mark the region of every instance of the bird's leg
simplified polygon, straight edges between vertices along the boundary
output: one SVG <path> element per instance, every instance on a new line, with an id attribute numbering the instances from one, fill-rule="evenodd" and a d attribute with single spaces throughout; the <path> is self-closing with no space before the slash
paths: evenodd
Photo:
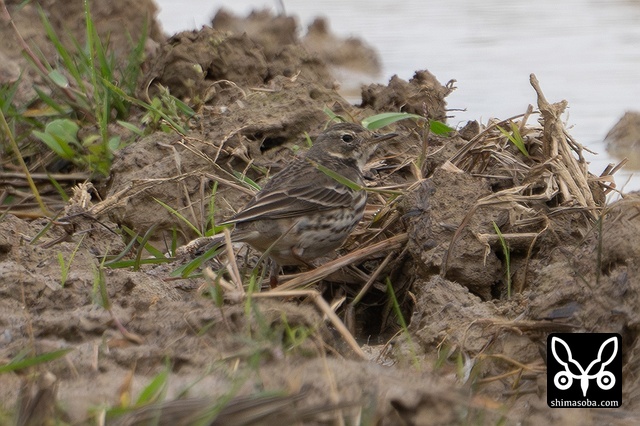
<path id="1" fill-rule="evenodd" d="M 269 274 L 270 273 L 269 279 L 270 287 L 273 289 L 277 287 L 278 285 L 278 280 L 279 266 L 275 260 L 271 259 L 270 260 Z"/>

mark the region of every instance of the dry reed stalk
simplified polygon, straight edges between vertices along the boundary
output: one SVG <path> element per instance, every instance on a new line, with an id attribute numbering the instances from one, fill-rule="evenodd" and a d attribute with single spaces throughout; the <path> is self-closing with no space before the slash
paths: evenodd
<path id="1" fill-rule="evenodd" d="M 361 248 L 307 272 L 299 274 L 271 291 L 273 293 L 277 293 L 294 289 L 299 289 L 322 279 L 344 267 L 362 260 L 374 254 L 401 248 L 408 240 L 408 234 L 404 233 L 392 237 L 380 242 Z"/>

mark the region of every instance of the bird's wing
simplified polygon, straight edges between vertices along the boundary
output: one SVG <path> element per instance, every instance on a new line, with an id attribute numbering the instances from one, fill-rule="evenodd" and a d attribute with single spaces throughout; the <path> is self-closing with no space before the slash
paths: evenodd
<path id="1" fill-rule="evenodd" d="M 353 190 L 330 178 L 325 179 L 319 178 L 315 184 L 301 178 L 301 185 L 283 185 L 279 187 L 267 186 L 252 199 L 246 207 L 224 223 L 233 223 L 250 221 L 258 219 L 275 219 L 296 217 L 310 213 L 344 207 L 349 209 L 353 204 Z"/>

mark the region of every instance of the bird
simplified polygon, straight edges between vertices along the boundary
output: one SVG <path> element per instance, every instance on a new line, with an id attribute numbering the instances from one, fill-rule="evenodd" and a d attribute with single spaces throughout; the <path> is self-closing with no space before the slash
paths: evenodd
<path id="1" fill-rule="evenodd" d="M 379 143 L 397 137 L 396 133 L 377 134 L 356 123 L 342 122 L 329 127 L 318 136 L 310 149 L 273 176 L 253 197 L 246 206 L 220 225 L 234 225 L 235 229 L 231 233 L 231 241 L 244 242 L 270 257 L 272 264 L 270 279 L 272 287 L 276 285 L 279 267 L 294 265 L 309 265 L 316 259 L 326 256 L 341 246 L 362 218 L 368 196 L 364 189 L 363 169 Z M 222 238 L 214 238 L 206 246 L 206 250 L 222 242 Z"/>

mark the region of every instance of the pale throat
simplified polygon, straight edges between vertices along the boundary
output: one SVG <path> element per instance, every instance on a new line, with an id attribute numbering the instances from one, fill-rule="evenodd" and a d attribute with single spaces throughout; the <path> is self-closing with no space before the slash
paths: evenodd
<path id="1" fill-rule="evenodd" d="M 356 156 L 337 152 L 328 152 L 328 150 L 325 154 L 331 157 L 338 159 L 344 160 L 355 161 L 359 169 L 362 171 L 368 160 L 368 155 L 361 154 Z"/>

